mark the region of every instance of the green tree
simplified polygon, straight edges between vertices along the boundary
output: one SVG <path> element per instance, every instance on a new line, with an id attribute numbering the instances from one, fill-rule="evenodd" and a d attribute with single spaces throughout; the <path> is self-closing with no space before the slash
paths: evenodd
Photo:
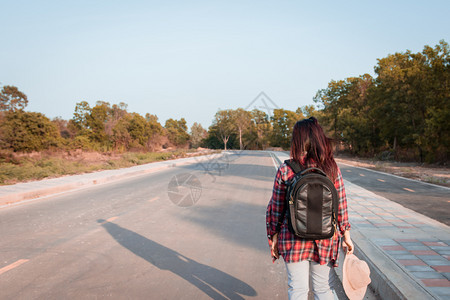
<path id="1" fill-rule="evenodd" d="M 114 149 L 117 151 L 121 151 L 121 152 L 129 149 L 131 142 L 132 144 L 132 139 L 131 135 L 129 131 L 129 125 L 131 117 L 128 113 L 115 122 L 114 126 L 112 129 L 112 133 L 111 137 Z"/>
<path id="2" fill-rule="evenodd" d="M 91 140 L 101 145 L 108 146 L 108 137 L 106 131 L 106 124 L 109 118 L 110 108 L 110 104 L 106 102 L 98 101 L 94 107 L 91 110 L 90 114 L 87 119 L 87 124 L 90 131 L 90 136 Z"/>
<path id="3" fill-rule="evenodd" d="M 450 150 L 450 114 L 450 53 L 449 44 L 442 40 L 433 48 L 429 46 L 425 46 L 422 52 L 424 59 L 424 68 L 427 75 L 424 83 L 427 90 L 425 101 L 427 102 L 424 136 L 425 142 L 424 146 L 426 150 L 425 160 L 429 162 L 437 161 L 444 162 L 448 162 Z"/>
<path id="4" fill-rule="evenodd" d="M 208 134 L 206 138 L 203 142 L 204 147 L 206 147 L 212 149 L 224 149 L 224 142 L 222 138 L 217 125 L 213 124 L 208 128 Z M 227 141 L 227 149 L 236 149 L 239 147 L 239 143 L 238 138 L 235 132 L 236 131 L 231 131 Z"/>
<path id="5" fill-rule="evenodd" d="M 244 150 L 244 145 L 242 137 L 245 132 L 250 132 L 249 128 L 252 123 L 252 118 L 251 113 L 241 108 L 239 108 L 233 111 L 232 112 L 232 118 L 234 122 L 235 128 L 237 129 L 239 137 L 239 146 L 240 150 Z"/>
<path id="6" fill-rule="evenodd" d="M 111 105 L 107 104 L 108 108 L 108 116 L 105 125 L 105 130 L 106 134 L 111 141 L 115 139 L 113 137 L 114 133 L 113 130 L 119 121 L 126 117 L 128 115 L 127 108 L 127 104 L 123 102 L 118 103 L 120 104 L 115 104 Z"/>
<path id="7" fill-rule="evenodd" d="M 91 112 L 91 109 L 89 103 L 85 101 L 80 101 L 82 102 L 76 103 L 75 110 L 72 120 L 73 120 L 72 124 L 73 124 L 75 128 L 79 131 L 84 131 L 88 130 L 88 120 L 90 116 Z"/>
<path id="8" fill-rule="evenodd" d="M 211 125 L 208 129 L 208 133 L 206 138 L 205 139 L 202 144 L 205 147 L 211 149 L 219 149 L 223 148 L 223 142 L 218 132 L 217 126 L 213 125 Z"/>
<path id="9" fill-rule="evenodd" d="M 189 134 L 187 133 L 187 129 L 186 120 L 183 118 L 179 119 L 181 120 L 168 119 L 165 124 L 165 128 L 167 131 L 167 135 L 169 140 L 173 145 L 178 146 L 186 146 L 186 145 L 189 141 Z"/>
<path id="10" fill-rule="evenodd" d="M 393 54 L 379 60 L 375 68 L 376 77 L 374 78 L 367 74 L 357 77 L 351 77 L 344 80 L 331 81 L 326 88 L 318 91 L 314 100 L 321 105 L 322 109 L 319 113 L 322 122 L 328 126 L 333 132 L 333 136 L 345 142 L 353 152 L 359 154 L 374 153 L 387 150 L 394 152 L 396 158 L 417 159 L 421 161 L 447 161 L 448 157 L 450 140 L 450 131 L 448 119 L 450 115 L 450 96 L 449 47 L 446 42 L 441 41 L 433 48 L 426 45 L 421 53 L 413 53 L 409 51 Z"/>
<path id="11" fill-rule="evenodd" d="M 260 110 L 256 109 L 255 109 L 251 112 L 252 122 L 253 122 L 256 134 L 255 148 L 258 149 L 264 149 L 269 145 L 270 141 L 269 137 L 272 134 L 271 129 L 272 129 L 271 124 L 270 124 L 268 115 L 264 112 Z"/>
<path id="12" fill-rule="evenodd" d="M 163 128 L 161 124 L 159 123 L 158 118 L 156 115 L 154 115 L 147 113 L 145 117 L 149 125 L 150 132 L 150 136 L 160 135 L 163 134 Z"/>
<path id="13" fill-rule="evenodd" d="M 378 121 L 373 112 L 374 104 L 370 96 L 370 92 L 374 87 L 374 80 L 369 74 L 365 74 L 359 77 L 351 77 L 338 81 L 332 81 L 326 89 L 319 91 L 315 99 L 315 103 L 320 103 L 323 107 L 321 115 L 317 115 L 323 123 L 333 131 L 333 137 L 345 143 L 352 152 L 359 154 L 373 153 L 374 148 L 379 144 L 378 133 Z"/>
<path id="14" fill-rule="evenodd" d="M 191 132 L 190 136 L 191 146 L 193 148 L 197 148 L 201 145 L 203 140 L 207 137 L 208 133 L 207 132 L 202 126 L 202 125 L 196 122 L 195 121 L 191 127 Z"/>
<path id="15" fill-rule="evenodd" d="M 327 88 L 319 90 L 316 94 L 314 98 L 314 102 L 319 104 L 324 112 L 325 112 L 322 116 L 322 122 L 328 125 L 328 127 L 332 130 L 334 139 L 338 139 L 340 137 L 340 133 L 339 114 L 342 107 L 342 101 L 340 101 L 341 96 L 346 94 L 346 90 L 347 86 L 346 82 L 342 80 L 337 81 L 333 80 L 328 84 Z"/>
<path id="16" fill-rule="evenodd" d="M 281 109 L 274 109 L 273 115 L 271 119 L 273 131 L 272 132 L 271 142 L 272 146 L 277 147 L 281 147 L 284 149 L 289 149 L 292 137 L 292 133 L 295 123 L 299 120 L 305 117 L 296 113 L 292 111 Z"/>
<path id="17" fill-rule="evenodd" d="M 25 112 L 21 110 L 11 111 L 6 112 L 3 122 L 0 125 L 0 146 L 4 149 L 11 149 L 16 152 L 25 151 L 23 152 L 38 151 L 53 147 L 57 147 L 59 144 L 60 137 L 58 129 L 56 125 L 50 121 L 47 117 L 40 113 L 32 112 Z"/>
<path id="18" fill-rule="evenodd" d="M 132 113 L 129 122 L 128 127 L 128 131 L 131 137 L 137 146 L 139 145 L 143 147 L 145 147 L 150 137 L 150 134 L 149 125 L 145 118 L 140 115 L 136 113 Z"/>
<path id="19" fill-rule="evenodd" d="M 430 123 L 429 119 L 435 116 L 434 112 L 445 107 L 445 102 L 448 102 L 449 89 L 448 84 L 448 45 L 442 41 L 435 49 L 425 46 L 423 53 L 412 53 L 408 50 L 404 53 L 397 53 L 378 60 L 378 64 L 375 69 L 377 75 L 376 84 L 377 115 L 390 122 L 381 122 L 381 135 L 396 153 L 401 149 L 411 152 L 422 161 L 429 153 L 431 140 L 427 140 L 427 127 Z"/>
<path id="20" fill-rule="evenodd" d="M 13 111 L 23 110 L 27 106 L 28 102 L 27 96 L 23 93 L 15 86 L 5 85 L 0 92 L 0 111 Z"/>
<path id="21" fill-rule="evenodd" d="M 68 124 L 68 128 L 70 132 L 74 132 L 76 136 L 83 136 L 87 138 L 78 139 L 77 145 L 84 141 L 90 141 L 82 148 L 104 149 L 108 149 L 112 146 L 117 149 L 121 144 L 117 138 L 118 130 L 114 131 L 114 129 L 121 119 L 125 118 L 129 114 L 126 110 L 127 105 L 122 102 L 118 105 L 114 104 L 112 107 L 109 102 L 99 101 L 98 100 L 95 106 L 91 108 L 88 102 L 82 101 L 76 104 L 75 111 L 73 117 Z"/>
<path id="22" fill-rule="evenodd" d="M 317 117 L 317 113 L 318 113 L 314 105 L 305 105 L 307 106 L 299 107 L 296 111 L 296 113 L 299 115 L 303 115 L 306 117 L 304 118 Z"/>
<path id="23" fill-rule="evenodd" d="M 220 139 L 223 143 L 224 150 L 227 150 L 227 144 L 231 136 L 235 130 L 234 118 L 233 111 L 229 109 L 227 110 L 219 110 L 215 115 L 215 117 L 213 121 L 213 125 L 212 125 L 214 128 L 213 132 L 217 134 Z"/>

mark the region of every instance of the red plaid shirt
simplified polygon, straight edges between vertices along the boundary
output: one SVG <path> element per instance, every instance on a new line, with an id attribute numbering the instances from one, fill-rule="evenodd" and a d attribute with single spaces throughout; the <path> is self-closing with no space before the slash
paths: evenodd
<path id="1" fill-rule="evenodd" d="M 287 223 L 287 218 L 285 217 L 278 236 L 278 249 L 280 254 L 284 259 L 288 263 L 306 260 L 318 262 L 322 265 L 331 262 L 337 267 L 337 262 L 340 243 L 340 237 L 342 237 L 345 231 L 350 229 L 350 225 L 348 221 L 347 204 L 346 195 L 342 177 L 340 170 L 338 168 L 338 175 L 335 184 L 339 196 L 338 219 L 337 221 L 339 238 L 334 238 L 319 240 L 305 240 L 296 236 L 289 231 Z M 286 183 L 293 178 L 295 174 L 290 167 L 283 163 L 278 170 L 276 176 L 273 189 L 273 194 L 266 211 L 266 223 L 269 246 L 273 243 L 271 239 L 276 232 L 276 227 L 285 204 L 285 196 L 287 185 Z"/>

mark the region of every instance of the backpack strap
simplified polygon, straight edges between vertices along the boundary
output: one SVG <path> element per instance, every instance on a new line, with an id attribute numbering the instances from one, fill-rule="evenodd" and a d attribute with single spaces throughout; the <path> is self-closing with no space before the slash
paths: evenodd
<path id="1" fill-rule="evenodd" d="M 289 201 L 290 200 L 286 199 L 284 205 L 283 210 L 279 218 L 279 220 L 276 227 L 276 232 L 280 232 L 282 224 L 283 224 L 284 218 L 288 209 L 289 205 Z M 286 165 L 290 167 L 294 172 L 296 174 L 300 173 L 303 169 L 299 163 L 293 160 L 285 160 Z M 311 169 L 308 169 L 304 171 L 308 171 Z M 286 191 L 287 193 L 287 188 Z M 288 196 L 287 194 L 286 197 Z"/>
<path id="2" fill-rule="evenodd" d="M 288 159 L 290 160 L 285 160 L 285 163 L 293 170 L 295 174 L 297 174 L 303 170 L 303 169 L 300 164 L 296 161 L 292 160 Z"/>
<path id="3" fill-rule="evenodd" d="M 319 168 L 311 167 L 312 168 L 305 169 L 301 171 L 300 176 L 304 176 L 306 173 L 314 171 L 318 173 L 324 175 L 322 176 L 328 177 L 327 174 L 320 169 Z"/>

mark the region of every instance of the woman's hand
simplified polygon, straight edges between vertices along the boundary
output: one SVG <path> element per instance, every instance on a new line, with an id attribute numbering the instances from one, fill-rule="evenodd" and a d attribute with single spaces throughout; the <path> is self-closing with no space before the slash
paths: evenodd
<path id="1" fill-rule="evenodd" d="M 345 231 L 343 239 L 343 244 L 342 246 L 343 248 L 346 252 L 346 254 L 353 254 L 354 248 L 353 242 L 352 242 L 350 237 L 350 233 L 347 229 L 347 231 Z"/>
<path id="2" fill-rule="evenodd" d="M 278 245 L 278 233 L 277 233 L 272 236 L 271 251 L 271 253 L 273 260 L 274 261 L 279 258 Z"/>

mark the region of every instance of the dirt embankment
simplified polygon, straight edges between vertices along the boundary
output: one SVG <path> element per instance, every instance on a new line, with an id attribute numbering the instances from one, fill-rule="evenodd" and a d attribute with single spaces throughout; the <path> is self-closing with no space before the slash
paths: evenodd
<path id="1" fill-rule="evenodd" d="M 417 163 L 409 163 L 376 161 L 344 156 L 337 156 L 335 161 L 379 171 L 392 174 L 399 176 L 422 181 L 443 186 L 450 187 L 450 168 L 446 167 L 425 165 Z"/>

